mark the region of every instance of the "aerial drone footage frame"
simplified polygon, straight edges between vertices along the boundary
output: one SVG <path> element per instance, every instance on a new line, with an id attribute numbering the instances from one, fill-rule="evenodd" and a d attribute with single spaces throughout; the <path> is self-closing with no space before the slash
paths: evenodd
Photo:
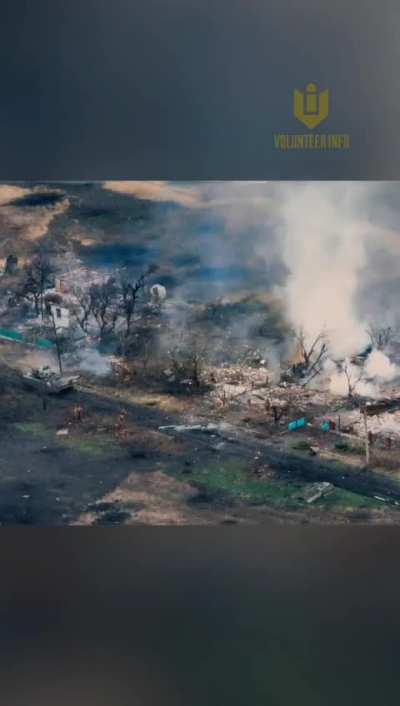
<path id="1" fill-rule="evenodd" d="M 0 437 L 0 524 L 5 525 L 197 525 L 287 523 L 360 524 L 398 524 L 400 519 L 400 480 L 397 456 L 400 443 L 400 328 L 396 302 L 398 289 L 399 233 L 398 182 L 195 182 L 111 181 L 107 182 L 21 182 L 0 184 L 1 259 L 0 298 Z"/>

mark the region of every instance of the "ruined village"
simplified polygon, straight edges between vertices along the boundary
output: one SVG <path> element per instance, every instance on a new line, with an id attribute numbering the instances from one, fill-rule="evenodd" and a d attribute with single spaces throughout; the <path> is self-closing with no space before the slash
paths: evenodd
<path id="1" fill-rule="evenodd" d="M 342 303 L 337 272 L 326 269 L 321 285 L 314 273 L 311 316 L 296 321 L 282 287 L 271 287 L 267 276 L 255 285 L 253 272 L 245 286 L 226 286 L 222 267 L 212 273 L 218 286 L 212 288 L 208 269 L 191 290 L 183 285 L 194 282 L 196 269 L 186 269 L 194 254 L 175 251 L 174 258 L 184 258 L 185 274 L 175 278 L 164 254 L 150 252 L 147 258 L 127 257 L 143 236 L 143 204 L 159 202 L 144 181 L 131 188 L 108 189 L 140 210 L 121 257 L 109 256 L 114 243 L 107 238 L 105 258 L 88 260 L 85 248 L 97 246 L 98 222 L 103 223 L 108 210 L 91 207 L 89 215 L 97 226 L 82 233 L 82 211 L 88 219 L 87 193 L 106 199 L 99 186 L 8 186 L 0 210 L 12 235 L 0 243 L 0 524 L 59 525 L 187 524 L 330 523 L 396 524 L 400 522 L 400 327 L 378 315 L 353 319 L 351 297 L 344 282 L 346 301 Z M 180 200 L 175 209 L 193 209 L 188 191 L 165 185 L 165 202 Z M 318 290 L 334 277 L 337 290 L 331 294 L 333 303 L 322 307 Z M 321 194 L 328 210 L 332 197 Z M 26 224 L 38 226 L 33 236 Z M 67 214 L 75 208 L 80 219 Z M 161 210 L 160 221 L 171 216 Z M 340 266 L 348 263 L 347 250 Z"/>

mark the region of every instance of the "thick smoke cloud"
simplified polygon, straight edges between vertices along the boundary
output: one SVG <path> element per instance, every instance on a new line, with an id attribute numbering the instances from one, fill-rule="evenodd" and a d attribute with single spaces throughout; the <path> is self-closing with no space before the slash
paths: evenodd
<path id="1" fill-rule="evenodd" d="M 157 182 L 130 182 L 116 185 L 117 190 L 136 196 L 142 194 L 155 201 L 170 200 L 178 207 L 162 214 L 159 221 L 162 227 L 161 254 L 167 256 L 174 248 L 192 254 L 203 265 L 215 269 L 219 294 L 229 293 L 233 284 L 229 278 L 224 279 L 224 269 L 241 267 L 243 289 L 274 289 L 283 298 L 289 323 L 297 329 L 302 328 L 310 339 L 325 330 L 330 342 L 332 354 L 337 357 L 350 355 L 368 343 L 367 329 L 372 321 L 395 324 L 397 316 L 395 302 L 398 286 L 396 274 L 400 260 L 400 210 L 398 198 L 399 185 L 376 183 L 334 182 L 287 183 L 249 182 L 207 182 L 176 184 Z M 182 208 L 182 194 L 195 208 Z M 186 282 L 182 288 L 183 294 L 188 288 Z M 112 182 L 103 186 L 110 190 Z"/>
<path id="2" fill-rule="evenodd" d="M 114 263 L 128 257 L 140 268 L 156 261 L 168 292 L 183 298 L 204 300 L 249 293 L 279 294 L 289 324 L 298 329 L 302 327 L 309 338 L 325 329 L 334 356 L 349 356 L 368 343 L 367 329 L 371 323 L 396 326 L 399 322 L 396 303 L 399 293 L 400 238 L 399 233 L 400 216 L 399 183 L 315 182 L 135 182 L 72 184 L 43 185 L 27 183 L 0 186 L 0 220 L 3 226 L 4 242 L 0 257 L 6 255 L 13 244 L 25 240 L 28 244 L 40 242 L 45 235 L 49 241 L 68 243 L 74 239 L 86 246 L 89 258 L 92 249 L 105 247 L 104 261 Z M 48 202 L 56 190 L 60 195 L 60 201 Z"/>
<path id="3" fill-rule="evenodd" d="M 329 340 L 332 354 L 336 356 L 345 356 L 363 347 L 368 342 L 367 323 L 360 318 L 357 311 L 357 296 L 366 263 L 366 243 L 370 233 L 370 224 L 362 219 L 359 204 L 360 193 L 355 184 L 311 184 L 282 186 L 280 199 L 283 258 L 290 272 L 284 290 L 289 319 L 297 328 L 302 328 L 311 340 L 324 330 Z"/>

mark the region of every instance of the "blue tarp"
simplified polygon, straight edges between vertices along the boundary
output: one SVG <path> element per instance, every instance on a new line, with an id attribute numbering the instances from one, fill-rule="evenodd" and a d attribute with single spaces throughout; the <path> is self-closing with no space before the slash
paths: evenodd
<path id="1" fill-rule="evenodd" d="M 302 428 L 306 426 L 306 418 L 304 417 L 293 421 L 288 424 L 288 429 L 289 431 L 293 431 Z"/>
<path id="2" fill-rule="evenodd" d="M 53 343 L 47 339 L 39 338 L 35 340 L 31 340 L 27 339 L 24 335 L 17 331 L 7 330 L 0 327 L 0 339 L 7 340 L 24 344 L 43 349 L 49 349 L 53 348 Z"/>

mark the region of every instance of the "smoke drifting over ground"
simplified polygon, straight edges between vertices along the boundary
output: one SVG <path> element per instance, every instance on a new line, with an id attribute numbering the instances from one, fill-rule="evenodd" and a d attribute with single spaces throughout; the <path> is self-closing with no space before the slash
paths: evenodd
<path id="1" fill-rule="evenodd" d="M 28 242 L 34 235 L 64 248 L 72 242 L 89 267 L 120 267 L 127 263 L 138 272 L 154 261 L 160 266 L 159 280 L 171 297 L 205 302 L 247 295 L 278 295 L 286 322 L 298 330 L 302 328 L 309 341 L 324 330 L 329 346 L 329 354 L 335 358 L 345 358 L 361 350 L 368 342 L 367 330 L 371 323 L 398 325 L 396 306 L 399 290 L 397 273 L 400 262 L 400 205 L 398 184 L 337 182 L 289 183 L 245 182 L 147 182 L 106 182 L 102 184 L 59 184 L 55 187 L 37 184 L 5 185 L 1 187 L 0 204 L 5 220 L 12 217 L 14 225 L 30 222 L 23 232 Z M 4 247 L 4 257 L 12 248 L 8 241 Z M 252 329 L 241 324 L 243 332 Z"/>
<path id="2" fill-rule="evenodd" d="M 54 372 L 58 372 L 58 367 L 56 357 L 50 353 L 44 352 L 42 351 L 40 352 L 32 350 L 29 350 L 24 356 L 21 362 L 21 367 L 26 371 L 33 369 L 47 367 Z"/>
<path id="3" fill-rule="evenodd" d="M 391 362 L 387 356 L 381 351 L 375 350 L 368 356 L 365 367 L 365 372 L 367 376 L 371 377 L 383 382 L 389 382 L 395 379 L 399 374 L 399 370 L 398 366 Z"/>
<path id="4" fill-rule="evenodd" d="M 282 238 L 283 256 L 290 272 L 284 290 L 289 318 L 296 327 L 302 328 L 311 339 L 323 331 L 327 332 L 332 355 L 339 357 L 353 353 L 368 343 L 367 321 L 361 321 L 356 310 L 357 295 L 366 261 L 366 243 L 369 233 L 368 223 L 360 218 L 359 193 L 351 184 L 306 184 L 282 187 L 281 211 L 282 217 Z"/>
<path id="5" fill-rule="evenodd" d="M 108 358 L 102 355 L 95 349 L 89 349 L 82 351 L 79 357 L 79 368 L 84 371 L 93 375 L 97 375 L 101 376 L 108 375 L 111 371 L 111 364 Z"/>
<path id="6" fill-rule="evenodd" d="M 399 187 L 393 184 L 320 182 L 306 183 L 225 182 L 170 184 L 157 182 L 152 190 L 150 182 L 118 184 L 119 191 L 132 196 L 143 194 L 156 202 L 169 200 L 177 206 L 158 216 L 162 219 L 163 236 L 160 242 L 161 257 L 168 257 L 174 244 L 179 242 L 180 256 L 196 263 L 188 272 L 188 279 L 179 286 L 182 294 L 206 292 L 220 296 L 228 295 L 235 289 L 275 289 L 283 298 L 288 320 L 297 329 L 302 328 L 310 340 L 324 330 L 329 340 L 331 354 L 335 357 L 345 357 L 363 348 L 368 342 L 367 329 L 372 319 L 382 318 L 393 323 L 397 316 L 391 300 L 398 287 L 393 275 L 400 260 L 399 236 L 400 212 L 396 198 Z M 197 209 L 182 208 L 182 193 Z M 113 187 L 107 183 L 105 190 Z M 385 296 L 390 291 L 390 300 Z"/>

